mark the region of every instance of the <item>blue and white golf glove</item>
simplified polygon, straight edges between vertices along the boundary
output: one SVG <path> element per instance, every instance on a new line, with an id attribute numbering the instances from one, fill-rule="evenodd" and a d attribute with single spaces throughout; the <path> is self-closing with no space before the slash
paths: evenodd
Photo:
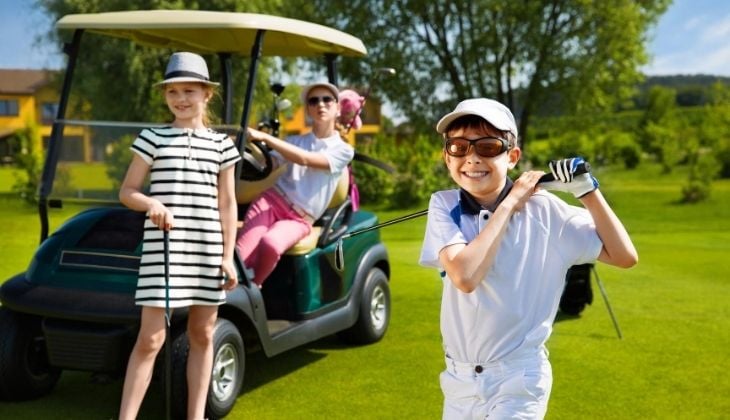
<path id="1" fill-rule="evenodd" d="M 585 162 L 582 157 L 575 157 L 573 158 L 549 161 L 549 167 L 555 179 L 554 181 L 540 184 L 540 187 L 548 190 L 561 191 L 572 193 L 576 198 L 580 198 L 598 188 L 599 184 L 596 178 L 592 176 L 590 171 L 579 175 L 574 175 L 580 164 Z"/>

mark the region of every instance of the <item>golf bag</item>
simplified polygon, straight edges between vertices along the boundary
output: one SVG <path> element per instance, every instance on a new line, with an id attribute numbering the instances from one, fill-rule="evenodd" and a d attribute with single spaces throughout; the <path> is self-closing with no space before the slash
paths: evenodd
<path id="1" fill-rule="evenodd" d="M 568 315 L 579 315 L 583 310 L 587 304 L 591 304 L 593 300 L 593 296 L 590 279 L 591 271 L 594 264 L 583 264 L 570 267 L 566 275 L 565 287 L 560 302 L 559 307 L 562 312 Z"/>

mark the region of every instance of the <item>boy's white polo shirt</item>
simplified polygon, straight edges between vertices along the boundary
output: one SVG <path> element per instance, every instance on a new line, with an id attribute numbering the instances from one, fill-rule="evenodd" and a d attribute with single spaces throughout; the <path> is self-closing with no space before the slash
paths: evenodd
<path id="1" fill-rule="evenodd" d="M 497 253 L 494 264 L 481 284 L 470 294 L 457 289 L 446 275 L 438 259 L 440 251 L 448 245 L 471 242 L 488 222 L 493 210 L 482 209 L 468 193 L 458 190 L 448 190 L 435 193 L 431 197 L 424 243 L 419 261 L 421 265 L 438 268 L 443 280 L 443 291 L 441 309 L 441 330 L 445 353 L 454 360 L 471 363 L 489 363 L 540 350 L 549 337 L 562 293 L 566 274 L 570 266 L 596 261 L 602 247 L 590 214 L 584 209 L 568 205 L 556 196 L 546 191 L 539 191 L 528 201 L 522 210 L 512 215 Z M 498 202 L 506 195 L 512 185 L 509 181 Z"/>

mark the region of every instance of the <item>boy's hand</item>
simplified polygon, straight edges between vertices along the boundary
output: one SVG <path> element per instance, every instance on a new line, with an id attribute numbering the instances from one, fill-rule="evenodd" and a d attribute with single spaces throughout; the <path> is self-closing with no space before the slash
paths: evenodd
<path id="1" fill-rule="evenodd" d="M 599 184 L 596 178 L 592 176 L 590 172 L 574 176 L 575 171 L 580 164 L 584 162 L 584 158 L 578 157 L 559 160 L 554 160 L 549 162 L 549 167 L 555 179 L 556 180 L 538 185 L 543 189 L 568 192 L 573 194 L 576 198 L 580 198 L 598 188 Z"/>
<path id="2" fill-rule="evenodd" d="M 540 178 L 544 173 L 541 171 L 526 171 L 519 176 L 514 182 L 512 189 L 503 202 L 514 210 L 517 211 L 521 210 L 525 204 L 535 192 L 535 188 Z"/>

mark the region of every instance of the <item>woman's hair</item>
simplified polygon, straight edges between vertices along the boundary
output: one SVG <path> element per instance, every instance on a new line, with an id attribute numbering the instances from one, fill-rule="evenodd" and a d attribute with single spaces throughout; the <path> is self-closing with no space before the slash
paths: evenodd
<path id="1" fill-rule="evenodd" d="M 510 146 L 514 147 L 518 146 L 518 140 L 512 132 L 500 130 L 495 127 L 482 117 L 475 115 L 466 115 L 456 119 L 449 124 L 444 132 L 445 137 L 449 132 L 471 128 L 495 135 L 495 134 L 500 136 L 509 142 Z"/>

